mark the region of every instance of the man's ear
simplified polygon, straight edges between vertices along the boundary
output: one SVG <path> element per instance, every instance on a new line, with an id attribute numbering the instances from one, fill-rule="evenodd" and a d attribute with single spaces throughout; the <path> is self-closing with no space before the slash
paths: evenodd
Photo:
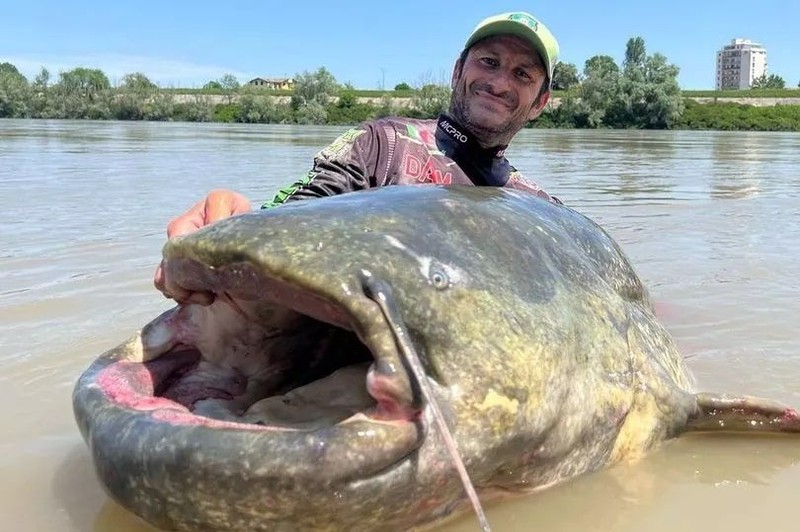
<path id="1" fill-rule="evenodd" d="M 528 120 L 533 120 L 539 116 L 543 111 L 545 107 L 551 96 L 551 92 L 549 90 L 541 94 L 531 109 L 528 116 Z"/>
<path id="2" fill-rule="evenodd" d="M 461 71 L 461 62 L 458 58 L 455 63 L 451 77 L 451 89 L 454 90 L 456 86 L 459 75 Z"/>

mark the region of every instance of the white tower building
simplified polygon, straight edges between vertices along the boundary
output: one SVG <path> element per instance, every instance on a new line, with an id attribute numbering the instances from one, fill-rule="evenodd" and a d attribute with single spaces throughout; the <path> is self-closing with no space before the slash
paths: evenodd
<path id="1" fill-rule="evenodd" d="M 766 49 L 759 44 L 746 39 L 734 39 L 717 52 L 716 77 L 716 90 L 739 89 L 748 89 L 756 78 L 766 75 L 767 69 Z"/>

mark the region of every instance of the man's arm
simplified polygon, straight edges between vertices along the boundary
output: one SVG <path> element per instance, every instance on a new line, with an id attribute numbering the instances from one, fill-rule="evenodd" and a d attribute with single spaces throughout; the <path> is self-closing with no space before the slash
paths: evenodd
<path id="1" fill-rule="evenodd" d="M 278 192 L 274 199 L 263 204 L 262 208 L 271 207 L 296 200 L 334 195 L 384 184 L 383 179 L 376 178 L 376 168 L 385 168 L 381 175 L 385 175 L 387 144 L 380 125 L 366 123 L 343 134 L 327 147 L 320 151 L 314 159 L 313 167 L 305 177 Z M 171 221 L 168 227 L 168 238 L 182 234 L 189 233 L 223 218 L 249 211 L 251 202 L 245 197 L 231 190 L 214 191 L 183 214 Z M 164 274 L 163 261 L 154 274 L 154 285 L 166 296 L 181 302 L 209 304 L 213 301 L 213 294 L 191 292 L 176 284 Z"/>
<path id="2" fill-rule="evenodd" d="M 329 196 L 360 190 L 384 184 L 382 178 L 376 178 L 378 168 L 384 167 L 381 163 L 386 151 L 384 137 L 381 126 L 373 123 L 365 123 L 344 133 L 316 155 L 311 170 L 302 178 L 278 191 L 273 199 L 262 204 L 262 208 L 274 207 L 291 201 Z"/>

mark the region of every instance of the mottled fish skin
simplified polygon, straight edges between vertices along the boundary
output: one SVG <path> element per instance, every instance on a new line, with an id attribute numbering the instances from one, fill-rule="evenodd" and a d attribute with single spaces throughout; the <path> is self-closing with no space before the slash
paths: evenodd
<path id="1" fill-rule="evenodd" d="M 504 189 L 428 186 L 384 188 L 295 203 L 231 218 L 165 244 L 164 257 L 185 284 L 223 289 L 234 301 L 255 290 L 301 289 L 314 297 L 296 301 L 298 311 L 313 315 L 314 309 L 327 305 L 324 315 L 344 327 L 352 327 L 373 352 L 386 353 L 383 368 L 392 367 L 394 345 L 375 303 L 365 296 L 358 281 L 365 270 L 391 286 L 397 310 L 417 347 L 471 479 L 482 497 L 541 488 L 641 454 L 683 430 L 698 408 L 688 371 L 670 335 L 656 319 L 647 292 L 620 248 L 603 229 L 576 211 L 521 192 Z M 139 336 L 100 357 L 84 374 L 75 388 L 74 403 L 78 424 L 91 449 L 101 483 L 118 503 L 159 527 L 192 530 L 399 530 L 427 524 L 468 508 L 461 483 L 426 409 L 417 424 L 384 424 L 365 419 L 314 432 L 282 432 L 244 425 L 226 427 L 185 424 L 165 414 L 164 404 L 147 408 L 116 403 L 96 385 L 98 377 L 119 359 L 140 363 L 145 356 Z M 404 375 L 388 375 L 404 391 Z"/>

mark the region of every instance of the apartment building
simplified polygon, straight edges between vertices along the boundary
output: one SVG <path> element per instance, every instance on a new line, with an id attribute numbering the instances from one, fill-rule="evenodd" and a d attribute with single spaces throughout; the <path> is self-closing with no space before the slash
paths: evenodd
<path id="1" fill-rule="evenodd" d="M 739 89 L 747 89 L 751 87 L 753 80 L 766 74 L 767 68 L 766 49 L 759 44 L 746 39 L 734 39 L 717 52 L 716 77 L 716 90 Z"/>

